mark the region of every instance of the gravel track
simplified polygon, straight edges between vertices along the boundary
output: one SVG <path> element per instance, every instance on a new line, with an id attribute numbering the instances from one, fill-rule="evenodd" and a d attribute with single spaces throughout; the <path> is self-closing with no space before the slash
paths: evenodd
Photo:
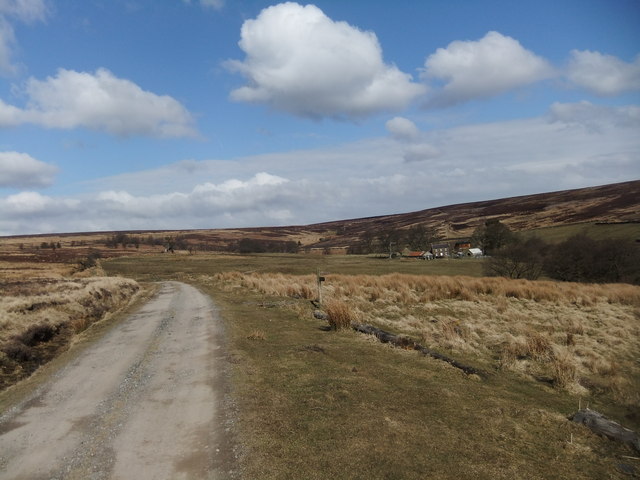
<path id="1" fill-rule="evenodd" d="M 56 373 L 23 401 L 0 416 L 0 479 L 92 479 L 205 479 L 234 477 L 233 449 L 227 440 L 231 425 L 223 410 L 225 375 L 222 328 L 211 300 L 193 287 L 179 282 L 165 282 L 150 301 Z"/>

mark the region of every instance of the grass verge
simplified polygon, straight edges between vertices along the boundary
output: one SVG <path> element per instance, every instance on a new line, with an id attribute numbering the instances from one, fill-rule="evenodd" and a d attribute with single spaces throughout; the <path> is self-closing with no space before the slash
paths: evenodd
<path id="1" fill-rule="evenodd" d="M 350 330 L 327 331 L 325 322 L 312 319 L 311 314 L 285 307 L 266 308 L 271 299 L 252 295 L 239 296 L 220 291 L 210 285 L 204 287 L 221 305 L 229 336 L 235 395 L 239 411 L 239 439 L 244 448 L 243 471 L 245 478 L 277 479 L 288 478 L 322 479 L 331 478 L 357 479 L 386 478 L 410 479 L 509 478 L 617 478 L 616 463 L 622 455 L 634 455 L 629 449 L 599 438 L 580 426 L 569 422 L 566 417 L 578 409 L 578 397 L 528 381 L 511 372 L 498 372 L 485 381 L 466 375 L 442 362 L 409 351 L 391 348 Z M 262 332 L 258 342 L 253 332 Z M 606 405 L 591 405 L 606 411 Z"/>

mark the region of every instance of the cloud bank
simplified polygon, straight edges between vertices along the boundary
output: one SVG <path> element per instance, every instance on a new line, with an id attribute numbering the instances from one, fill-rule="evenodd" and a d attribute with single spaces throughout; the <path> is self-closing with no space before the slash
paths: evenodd
<path id="1" fill-rule="evenodd" d="M 426 91 L 425 86 L 413 82 L 410 75 L 402 72 L 396 66 L 384 63 L 380 45 L 374 33 L 362 31 L 344 22 L 336 22 L 329 18 L 316 6 L 288 2 L 264 9 L 256 19 L 248 20 L 242 26 L 239 46 L 247 55 L 243 61 L 230 61 L 226 63 L 228 68 L 241 74 L 247 79 L 247 84 L 230 92 L 232 100 L 262 104 L 299 116 L 314 118 L 330 117 L 348 119 L 355 119 L 381 112 L 401 109 Z"/>
<path id="2" fill-rule="evenodd" d="M 89 185 L 96 194 L 55 197 L 28 191 L 0 198 L 0 234 L 122 229 L 209 228 L 304 224 L 341 219 L 405 212 L 458 203 L 618 182 L 640 177 L 640 165 L 637 161 L 640 145 L 637 133 L 640 123 L 638 106 L 606 107 L 584 103 L 554 103 L 546 115 L 529 119 L 462 126 L 441 130 L 421 131 L 416 138 L 387 137 L 370 139 L 331 148 L 268 154 L 234 160 L 186 160 L 152 170 L 98 180 Z"/>
<path id="3" fill-rule="evenodd" d="M 194 126 L 194 119 L 186 108 L 170 96 L 158 95 L 144 90 L 129 80 L 118 78 L 106 69 L 100 69 L 93 73 L 59 69 L 56 75 L 45 80 L 29 79 L 24 88 L 24 93 L 28 99 L 26 108 L 15 107 L 0 100 L 0 127 L 10 127 L 26 124 L 33 124 L 47 128 L 68 129 L 82 127 L 121 136 L 144 135 L 158 137 L 193 137 L 197 135 Z"/>

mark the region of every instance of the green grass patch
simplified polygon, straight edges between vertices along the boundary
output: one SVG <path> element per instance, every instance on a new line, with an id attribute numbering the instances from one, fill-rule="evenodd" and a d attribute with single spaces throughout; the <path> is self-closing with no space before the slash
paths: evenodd
<path id="1" fill-rule="evenodd" d="M 153 256 L 123 257 L 104 260 L 102 265 L 106 273 L 123 275 L 140 280 L 160 280 L 172 274 L 210 275 L 230 271 L 293 274 L 297 275 L 312 274 L 318 271 L 335 274 L 365 274 L 378 275 L 390 273 L 403 273 L 423 275 L 453 275 L 482 276 L 483 259 L 443 259 L 428 261 L 409 259 L 391 259 L 360 255 L 331 255 L 321 256 L 297 254 L 262 254 L 248 255 L 214 254 L 178 255 L 165 254 Z"/>
<path id="2" fill-rule="evenodd" d="M 542 228 L 524 231 L 520 233 L 524 238 L 537 237 L 546 242 L 553 244 L 559 243 L 577 234 L 584 234 L 596 240 L 609 240 L 614 241 L 619 240 L 640 239 L 640 223 L 616 224 L 607 224 L 583 223 Z"/>

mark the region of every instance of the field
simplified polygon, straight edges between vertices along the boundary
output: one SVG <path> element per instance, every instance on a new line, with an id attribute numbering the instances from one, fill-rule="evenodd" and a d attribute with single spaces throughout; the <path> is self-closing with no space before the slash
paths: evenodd
<path id="1" fill-rule="evenodd" d="M 103 262 L 105 271 L 145 281 L 171 278 L 196 284 L 220 305 L 227 331 L 243 465 L 245 478 L 623 478 L 620 465 L 633 463 L 634 450 L 598 437 L 566 419 L 570 414 L 587 405 L 636 430 L 640 425 L 638 356 L 639 352 L 640 287 L 625 285 L 581 285 L 480 278 L 481 260 L 395 261 L 364 257 L 273 255 L 198 255 L 116 258 Z M 317 296 L 316 272 L 326 277 L 322 289 L 325 310 L 337 302 L 356 320 L 410 336 L 422 344 L 481 370 L 484 374 L 468 376 L 450 365 L 414 352 L 381 344 L 371 337 L 350 330 L 332 331 L 326 321 L 315 319 L 310 300 Z"/>

